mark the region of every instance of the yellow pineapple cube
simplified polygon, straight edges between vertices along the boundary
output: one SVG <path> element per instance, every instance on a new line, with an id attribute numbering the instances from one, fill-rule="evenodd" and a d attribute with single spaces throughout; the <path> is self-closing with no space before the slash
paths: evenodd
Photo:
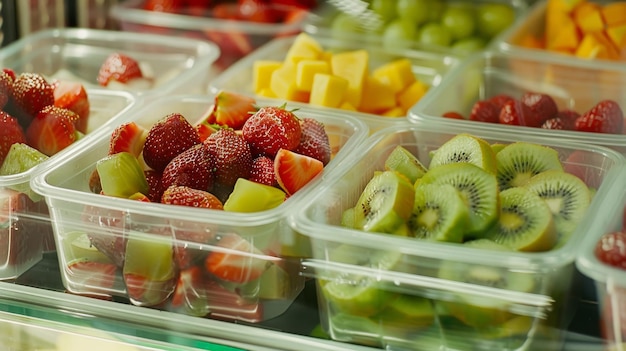
<path id="1" fill-rule="evenodd" d="M 271 76 L 274 71 L 282 66 L 282 61 L 264 60 L 259 60 L 254 62 L 253 67 L 253 82 L 254 92 L 258 94 L 262 90 L 269 88 Z"/>
<path id="2" fill-rule="evenodd" d="M 313 77 L 318 73 L 330 74 L 330 66 L 328 62 L 321 60 L 302 60 L 297 63 L 296 84 L 298 89 L 304 91 L 311 91 L 313 83 Z"/>
<path id="3" fill-rule="evenodd" d="M 311 60 L 315 60 L 319 58 L 323 51 L 321 45 L 313 38 L 309 35 L 305 33 L 300 33 L 294 40 L 294 41 L 287 51 L 285 59 L 285 63 L 297 64 L 299 61 L 307 59 Z"/>
<path id="4" fill-rule="evenodd" d="M 277 97 L 273 91 L 268 87 L 267 88 L 263 88 L 255 93 L 258 95 L 264 97 L 271 98 L 275 98 Z"/>
<path id="5" fill-rule="evenodd" d="M 314 105 L 330 107 L 338 107 L 343 100 L 348 87 L 348 81 L 343 78 L 329 74 L 318 73 L 314 76 L 312 88 L 309 101 L 310 104 Z"/>
<path id="6" fill-rule="evenodd" d="M 383 65 L 377 68 L 372 72 L 372 76 L 384 83 L 390 86 L 394 93 L 397 93 L 403 90 L 416 80 L 415 75 L 413 74 L 411 61 L 407 59 L 399 59 Z"/>
<path id="7" fill-rule="evenodd" d="M 366 76 L 367 76 L 369 68 L 369 55 L 367 51 L 363 50 L 354 50 L 334 54 L 331 58 L 331 70 L 333 75 L 343 78 L 348 82 L 348 87 L 344 100 L 355 106 L 360 106 L 362 97 L 363 85 Z"/>
<path id="8" fill-rule="evenodd" d="M 405 117 L 406 115 L 406 110 L 405 110 L 398 106 L 394 107 L 382 112 L 381 116 L 388 117 Z"/>
<path id="9" fill-rule="evenodd" d="M 350 102 L 343 101 L 339 106 L 340 109 L 351 111 L 357 111 L 357 108 L 349 103 Z"/>
<path id="10" fill-rule="evenodd" d="M 396 95 L 390 87 L 371 76 L 367 76 L 363 88 L 363 92 L 361 104 L 359 107 L 359 111 L 371 113 L 376 113 L 396 107 Z"/>
<path id="11" fill-rule="evenodd" d="M 417 80 L 410 85 L 399 93 L 397 95 L 397 102 L 398 106 L 407 111 L 420 100 L 423 96 L 428 91 L 429 87 L 421 81 Z"/>
<path id="12" fill-rule="evenodd" d="M 270 78 L 270 88 L 277 98 L 291 100 L 298 95 L 298 91 L 295 80 L 296 66 L 288 64 L 283 64 L 281 67 L 273 71 Z"/>

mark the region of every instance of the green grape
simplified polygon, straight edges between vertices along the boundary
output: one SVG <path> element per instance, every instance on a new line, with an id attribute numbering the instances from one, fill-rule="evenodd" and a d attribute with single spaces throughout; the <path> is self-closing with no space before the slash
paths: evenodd
<path id="1" fill-rule="evenodd" d="M 416 26 L 423 23 L 428 19 L 428 15 L 430 8 L 430 0 L 397 0 L 396 5 L 396 10 L 398 17 L 406 20 L 412 22 Z"/>
<path id="2" fill-rule="evenodd" d="M 360 25 L 360 24 L 356 18 L 345 13 L 338 13 L 334 18 L 331 23 L 330 29 L 332 34 L 341 36 L 347 34 L 359 33 L 363 32 L 363 30 Z"/>
<path id="3" fill-rule="evenodd" d="M 389 23 L 385 28 L 383 32 L 383 47 L 391 49 L 403 49 L 408 48 L 416 41 L 417 30 L 415 25 L 408 20 L 400 19 L 396 19 Z"/>
<path id="4" fill-rule="evenodd" d="M 515 19 L 515 12 L 511 7 L 505 4 L 499 4 L 493 3 L 480 5 L 477 11 L 477 23 L 479 32 L 486 38 L 488 39 L 492 38 L 500 33 L 509 26 L 512 25 Z"/>
<path id="5" fill-rule="evenodd" d="M 438 22 L 440 19 L 444 11 L 447 7 L 445 2 L 441 0 L 432 0 L 429 4 L 428 15 L 426 21 L 427 22 Z"/>
<path id="6" fill-rule="evenodd" d="M 441 19 L 443 26 L 447 28 L 451 35 L 453 40 L 457 40 L 469 37 L 473 35 L 475 28 L 475 22 L 473 13 L 461 7 L 448 7 L 443 13 Z"/>
<path id="7" fill-rule="evenodd" d="M 378 14 L 383 22 L 388 22 L 396 17 L 396 5 L 394 1 L 388 0 L 372 0 L 370 4 L 370 8 L 377 14 Z"/>
<path id="8" fill-rule="evenodd" d="M 418 40 L 421 44 L 429 46 L 448 46 L 451 44 L 452 38 L 450 33 L 446 27 L 439 23 L 435 22 L 431 22 L 424 25 L 419 32 L 418 36 Z"/>
<path id="9" fill-rule="evenodd" d="M 459 55 L 467 55 L 484 49 L 486 45 L 486 41 L 482 37 L 472 36 L 473 37 L 468 37 L 457 41 L 452 44 L 451 48 L 453 52 Z"/>

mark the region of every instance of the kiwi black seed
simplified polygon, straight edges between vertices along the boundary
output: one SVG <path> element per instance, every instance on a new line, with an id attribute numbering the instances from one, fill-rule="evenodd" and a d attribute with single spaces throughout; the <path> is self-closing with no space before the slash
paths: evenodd
<path id="1" fill-rule="evenodd" d="M 516 142 L 508 145 L 503 148 L 496 154 L 497 172 L 497 177 L 500 190 L 504 190 L 512 187 L 524 185 L 531 177 L 547 170 L 564 170 L 561 161 L 560 163 L 558 152 L 552 148 L 537 144 L 525 142 Z"/>
<path id="2" fill-rule="evenodd" d="M 469 220 L 469 210 L 460 193 L 452 184 L 423 184 L 415 187 L 415 199 L 413 211 L 408 221 L 408 226 L 410 230 L 410 235 L 422 239 L 451 242 L 462 242 L 465 229 Z"/>

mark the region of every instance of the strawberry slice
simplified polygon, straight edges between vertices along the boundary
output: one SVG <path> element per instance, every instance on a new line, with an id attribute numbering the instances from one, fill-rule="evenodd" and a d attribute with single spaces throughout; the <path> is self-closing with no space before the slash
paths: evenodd
<path id="1" fill-rule="evenodd" d="M 201 142 L 204 142 L 209 136 L 217 131 L 217 129 L 207 123 L 200 123 L 195 126 L 195 128 L 198 133 Z"/>
<path id="2" fill-rule="evenodd" d="M 133 58 L 121 53 L 111 53 L 105 60 L 101 66 L 97 78 L 97 82 L 102 86 L 107 86 L 112 81 L 116 81 L 123 84 L 127 83 L 131 80 L 144 77 L 143 76 L 139 63 Z"/>
<path id="3" fill-rule="evenodd" d="M 82 133 L 87 133 L 88 121 L 90 110 L 90 103 L 87 93 L 83 84 L 76 82 L 61 80 L 59 80 L 53 83 L 54 89 L 54 105 L 58 107 L 67 109 L 77 114 L 80 118 L 75 123 L 76 129 Z"/>
<path id="4" fill-rule="evenodd" d="M 81 287 L 81 292 L 90 293 L 100 293 L 109 294 L 115 283 L 118 271 L 118 267 L 112 263 L 106 263 L 79 259 L 68 264 L 65 271 L 69 281 L 71 281 L 73 286 Z"/>
<path id="5" fill-rule="evenodd" d="M 256 102 L 254 98 L 242 95 L 237 93 L 225 91 L 220 91 L 215 98 L 215 106 L 209 119 L 220 125 L 228 126 L 234 129 L 241 129 L 246 121 L 257 109 L 255 105 Z"/>
<path id="6" fill-rule="evenodd" d="M 171 298 L 170 306 L 176 310 L 184 312 L 186 314 L 196 316 L 206 316 L 209 312 L 209 307 L 205 281 L 201 268 L 197 266 L 193 266 L 180 271 L 174 292 Z"/>
<path id="7" fill-rule="evenodd" d="M 284 149 L 280 149 L 274 160 L 274 168 L 276 177 L 279 185 L 287 194 L 292 195 L 323 171 L 324 166 L 322 162 L 314 158 Z"/>
<path id="8" fill-rule="evenodd" d="M 32 121 L 26 131 L 26 139 L 28 144 L 48 156 L 52 156 L 70 145 L 77 140 L 77 135 L 74 123 L 79 117 L 73 111 L 50 105 L 40 111 Z"/>
<path id="9" fill-rule="evenodd" d="M 109 146 L 109 155 L 121 152 L 128 152 L 132 154 L 136 157 L 139 157 L 146 139 L 147 131 L 142 127 L 134 122 L 126 122 L 117 127 L 111 134 Z"/>
<path id="10" fill-rule="evenodd" d="M 248 241 L 233 232 L 215 237 L 216 241 L 215 246 L 205 259 L 205 269 L 214 276 L 224 281 L 236 283 L 244 283 L 259 278 L 262 274 L 269 266 L 271 262 L 259 257 L 264 254 L 257 249 Z"/>

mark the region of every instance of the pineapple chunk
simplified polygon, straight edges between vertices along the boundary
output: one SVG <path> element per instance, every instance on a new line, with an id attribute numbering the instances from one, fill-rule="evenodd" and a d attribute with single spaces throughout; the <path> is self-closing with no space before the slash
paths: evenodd
<path id="1" fill-rule="evenodd" d="M 263 97 L 272 98 L 276 98 L 276 96 L 272 90 L 268 87 L 269 88 L 263 88 L 260 90 L 256 92 L 256 94 Z"/>
<path id="2" fill-rule="evenodd" d="M 270 82 L 270 88 L 277 98 L 283 99 L 292 100 L 298 95 L 298 90 L 294 79 L 296 72 L 296 65 L 284 64 L 281 67 L 273 71 L 271 75 Z"/>
<path id="3" fill-rule="evenodd" d="M 374 113 L 390 109 L 396 106 L 396 96 L 392 89 L 387 85 L 382 83 L 378 80 L 371 76 L 367 76 L 363 88 L 363 92 L 361 104 L 359 110 L 363 112 Z"/>
<path id="4" fill-rule="evenodd" d="M 406 111 L 407 111 L 420 100 L 427 91 L 429 86 L 418 80 L 416 80 L 404 90 L 397 94 L 397 102 L 399 107 Z"/>
<path id="5" fill-rule="evenodd" d="M 334 54 L 331 58 L 331 70 L 333 75 L 343 78 L 348 82 L 348 86 L 344 100 L 355 106 L 360 106 L 362 97 L 363 85 L 369 69 L 369 55 L 367 51 L 363 50 L 353 50 Z"/>
<path id="6" fill-rule="evenodd" d="M 311 91 L 313 83 L 313 77 L 318 73 L 330 74 L 330 66 L 328 62 L 321 60 L 303 60 L 297 63 L 296 85 L 299 90 L 306 91 Z"/>
<path id="7" fill-rule="evenodd" d="M 253 72 L 253 84 L 254 90 L 257 94 L 263 90 L 269 88 L 269 84 L 271 77 L 272 73 L 277 69 L 281 67 L 282 63 L 281 61 L 264 60 L 254 61 Z"/>
<path id="8" fill-rule="evenodd" d="M 305 33 L 300 33 L 289 48 L 286 54 L 285 63 L 297 64 L 299 61 L 307 59 L 314 60 L 318 59 L 322 55 L 323 50 L 320 44 L 313 38 L 309 35 Z"/>
<path id="9" fill-rule="evenodd" d="M 348 82 L 346 79 L 336 76 L 328 74 L 319 73 L 314 76 L 312 88 L 309 101 L 309 104 L 330 107 L 338 107 L 343 99 L 348 87 Z"/>
<path id="10" fill-rule="evenodd" d="M 400 107 L 396 106 L 396 107 L 391 108 L 381 113 L 383 114 L 380 115 L 387 117 L 402 117 L 406 116 L 406 110 L 404 110 Z"/>
<path id="11" fill-rule="evenodd" d="M 416 79 L 412 71 L 412 65 L 410 60 L 406 59 L 399 59 L 383 65 L 377 68 L 372 72 L 372 76 L 384 83 L 390 86 L 394 93 L 397 93 L 403 90 L 411 84 L 416 81 Z"/>
<path id="12" fill-rule="evenodd" d="M 351 111 L 357 111 L 357 108 L 349 103 L 350 102 L 343 101 L 339 106 L 340 109 Z"/>

